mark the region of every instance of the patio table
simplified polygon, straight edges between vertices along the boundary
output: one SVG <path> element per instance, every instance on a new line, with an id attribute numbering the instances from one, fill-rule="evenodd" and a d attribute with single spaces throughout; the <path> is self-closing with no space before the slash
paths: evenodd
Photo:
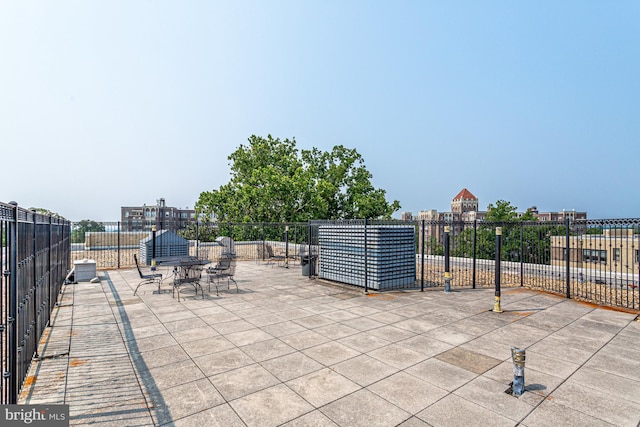
<path id="1" fill-rule="evenodd" d="M 164 266 L 173 267 L 173 295 L 175 296 L 176 289 L 178 293 L 178 301 L 180 301 L 180 287 L 185 284 L 189 284 L 193 286 L 197 296 L 198 287 L 204 299 L 204 294 L 203 289 L 200 283 L 202 270 L 203 266 L 209 264 L 210 261 L 191 256 L 176 256 L 174 257 L 163 257 L 156 259 L 156 263 L 160 266 Z"/>

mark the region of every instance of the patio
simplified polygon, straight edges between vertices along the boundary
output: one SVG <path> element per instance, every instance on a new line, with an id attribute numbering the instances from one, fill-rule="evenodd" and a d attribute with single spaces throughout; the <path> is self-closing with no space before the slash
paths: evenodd
<path id="1" fill-rule="evenodd" d="M 39 360 L 33 362 L 19 403 L 69 403 L 72 426 L 101 423 L 106 425 L 247 426 L 415 426 L 494 425 L 498 426 L 599 425 L 637 426 L 640 418 L 639 322 L 634 319 L 638 315 L 599 308 L 552 295 L 516 288 L 502 289 L 502 313 L 492 313 L 493 289 L 467 289 L 446 293 L 439 289 L 364 295 L 361 290 L 302 277 L 299 265 L 288 269 L 252 262 L 239 262 L 236 277 L 240 292 L 223 290 L 217 298 L 214 290 L 204 298 L 184 292 L 179 303 L 167 283 L 159 294 L 153 286 L 141 287 L 137 296 L 132 296 L 139 279 L 136 269 L 99 271 L 100 282 L 63 286 L 63 295 L 41 340 Z M 525 393 L 519 399 L 504 392 L 513 378 L 510 346 L 526 347 Z"/>

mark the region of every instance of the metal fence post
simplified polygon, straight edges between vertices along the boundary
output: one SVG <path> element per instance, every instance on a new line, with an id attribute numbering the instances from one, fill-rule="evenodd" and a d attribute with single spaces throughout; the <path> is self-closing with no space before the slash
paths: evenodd
<path id="1" fill-rule="evenodd" d="M 476 272 L 477 268 L 476 264 L 477 256 L 477 220 L 474 219 L 473 230 L 473 245 L 472 268 L 472 289 L 476 289 Z"/>
<path id="2" fill-rule="evenodd" d="M 9 261 L 9 284 L 8 307 L 7 314 L 9 350 L 7 368 L 9 369 L 3 373 L 4 380 L 8 380 L 9 385 L 8 400 L 8 404 L 16 404 L 18 393 L 18 358 L 17 335 L 17 309 L 18 303 L 17 280 L 18 236 L 18 216 L 19 214 L 17 202 L 9 202 L 13 207 L 13 222 L 10 227 L 9 248 L 10 248 Z"/>
<path id="3" fill-rule="evenodd" d="M 524 226 L 522 222 L 520 224 L 520 257 L 519 255 L 520 261 L 520 286 L 522 287 L 524 283 L 524 246 L 523 237 L 524 239 L 523 232 Z"/>
<path id="4" fill-rule="evenodd" d="M 369 293 L 368 292 L 368 258 L 367 237 L 367 220 L 365 217 L 364 222 L 364 274 L 365 290 L 365 294 Z"/>
<path id="5" fill-rule="evenodd" d="M 569 218 L 567 217 L 565 218 L 566 238 L 566 268 L 565 272 L 566 280 L 566 298 L 571 298 L 570 287 L 570 239 L 569 222 Z"/>
<path id="6" fill-rule="evenodd" d="M 495 260 L 495 300 L 493 312 L 502 313 L 501 306 L 501 291 L 500 287 L 501 273 L 501 257 L 502 235 L 502 227 L 496 227 L 496 237 Z"/>
<path id="7" fill-rule="evenodd" d="M 445 285 L 444 292 L 451 292 L 450 284 L 451 280 L 450 267 L 450 226 L 445 226 L 444 229 L 444 279 Z"/>
<path id="8" fill-rule="evenodd" d="M 421 292 L 424 292 L 424 270 L 425 248 L 425 221 L 423 218 L 421 221 L 422 230 L 421 228 Z"/>
<path id="9" fill-rule="evenodd" d="M 25 339 L 25 347 L 30 348 L 32 343 L 27 341 L 32 341 L 32 336 L 36 336 L 39 329 L 38 320 L 38 298 L 39 294 L 38 277 L 38 260 L 37 227 L 37 214 L 35 210 L 33 210 L 32 233 L 32 257 L 33 267 L 31 272 L 32 276 L 29 284 L 31 287 L 30 292 L 32 300 L 32 311 L 29 315 L 29 325 L 27 329 L 27 336 Z M 35 353 L 37 357 L 37 349 L 27 357 L 31 357 Z M 27 352 L 24 353 L 26 356 Z"/>
<path id="10" fill-rule="evenodd" d="M 152 252 L 151 269 L 153 272 L 156 268 L 156 225 L 152 226 Z"/>
<path id="11" fill-rule="evenodd" d="M 285 268 L 289 268 L 289 227 L 287 224 L 285 227 Z"/>
<path id="12" fill-rule="evenodd" d="M 120 221 L 118 221 L 117 226 L 117 265 L 119 269 L 121 265 L 121 245 L 120 236 L 121 238 L 120 231 L 121 231 L 120 226 Z"/>

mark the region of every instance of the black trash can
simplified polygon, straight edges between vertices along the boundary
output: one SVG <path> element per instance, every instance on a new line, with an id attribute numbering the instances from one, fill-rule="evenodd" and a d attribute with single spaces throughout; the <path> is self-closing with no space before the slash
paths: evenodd
<path id="1" fill-rule="evenodd" d="M 309 256 L 310 255 L 303 255 L 301 258 L 302 277 L 303 276 L 311 277 L 309 276 L 315 276 L 315 268 L 317 256 L 313 255 Z"/>

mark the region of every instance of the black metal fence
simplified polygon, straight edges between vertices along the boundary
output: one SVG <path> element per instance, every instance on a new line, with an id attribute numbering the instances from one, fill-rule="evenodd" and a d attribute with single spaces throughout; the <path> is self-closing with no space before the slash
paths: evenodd
<path id="1" fill-rule="evenodd" d="M 450 287 L 493 287 L 496 282 L 496 227 L 502 230 L 499 273 L 501 286 L 520 286 L 543 290 L 599 304 L 638 310 L 640 290 L 639 248 L 640 219 L 590 220 L 568 220 L 562 221 L 523 222 L 517 221 L 500 223 L 484 221 L 462 222 L 428 221 L 315 221 L 307 223 L 194 223 L 187 225 L 165 221 L 165 229 L 187 239 L 191 255 L 215 260 L 224 249 L 215 240 L 222 235 L 235 240 L 235 251 L 239 260 L 265 260 L 268 256 L 265 246 L 270 246 L 278 255 L 293 257 L 312 248 L 322 257 L 322 244 L 318 239 L 319 226 L 330 224 L 350 225 L 355 227 L 404 226 L 415 227 L 416 281 L 386 287 L 386 289 L 444 287 L 448 279 Z M 72 225 L 72 259 L 95 259 L 99 269 L 134 267 L 133 253 L 139 251 L 141 239 L 148 237 L 155 223 L 140 224 L 141 231 L 126 230 L 120 222 L 98 224 L 91 229 L 83 228 L 79 222 Z M 353 261 L 364 263 L 371 262 L 374 249 L 370 248 Z M 445 240 L 449 240 L 449 247 L 445 249 Z M 316 268 L 314 275 L 323 273 Z M 365 241 L 371 242 L 371 235 Z"/>
<path id="2" fill-rule="evenodd" d="M 2 374 L 0 392 L 0 404 L 13 404 L 17 402 L 18 394 L 27 374 L 31 362 L 37 351 L 39 341 L 48 323 L 62 286 L 70 267 L 70 238 L 71 224 L 66 220 L 36 213 L 13 205 L 0 203 L 0 236 L 2 243 L 0 254 L 2 269 L 0 300 L 0 353 Z"/>
<path id="3" fill-rule="evenodd" d="M 501 286 L 517 286 L 538 289 L 593 303 L 635 310 L 640 310 L 640 219 L 568 220 L 558 222 L 515 222 L 371 221 L 315 221 L 307 223 L 163 223 L 164 231 L 174 233 L 186 242 L 190 254 L 215 261 L 226 250 L 224 236 L 232 238 L 238 260 L 268 261 L 274 254 L 279 259 L 320 258 L 319 268 L 307 268 L 308 274 L 323 277 L 323 256 L 328 259 L 330 249 L 338 247 L 337 257 L 346 256 L 350 260 L 339 268 L 351 269 L 345 277 L 363 273 L 364 290 L 369 290 L 371 265 L 377 268 L 373 276 L 386 278 L 384 289 L 468 288 Z M 0 260 L 2 267 L 0 302 L 0 347 L 1 371 L 0 404 L 15 403 L 26 375 L 65 279 L 75 260 L 94 259 L 99 269 L 127 268 L 135 266 L 133 254 L 140 251 L 142 241 L 150 236 L 153 223 L 141 224 L 139 230 L 127 230 L 121 223 L 70 222 L 66 220 L 33 212 L 14 205 L 0 203 Z M 385 227 L 403 229 L 403 240 L 407 228 L 413 228 L 414 249 L 398 251 L 390 243 L 381 244 L 378 238 Z M 413 281 L 386 279 L 388 272 L 397 268 L 401 260 L 403 272 L 416 272 Z M 341 230 L 353 228 L 343 239 L 322 240 L 321 230 L 333 227 Z M 415 268 L 404 263 L 407 257 L 413 260 Z M 498 227 L 501 231 L 501 239 L 495 238 Z"/>

